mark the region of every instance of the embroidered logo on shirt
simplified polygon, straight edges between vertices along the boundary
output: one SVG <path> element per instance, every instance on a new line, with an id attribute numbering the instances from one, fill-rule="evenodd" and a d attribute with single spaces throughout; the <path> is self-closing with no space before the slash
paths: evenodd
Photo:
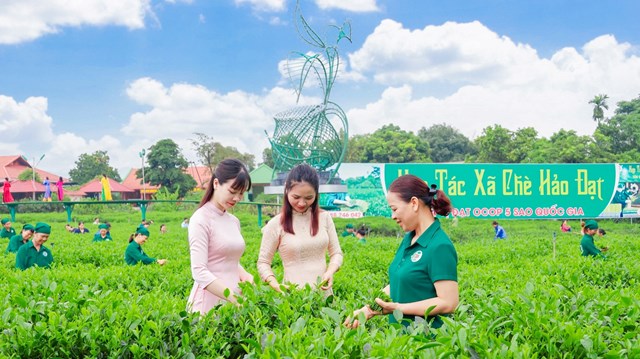
<path id="1" fill-rule="evenodd" d="M 411 260 L 412 262 L 416 262 L 420 260 L 422 256 L 422 251 L 417 251 L 411 256 Z"/>
<path id="2" fill-rule="evenodd" d="M 48 253 L 47 252 L 43 252 L 43 256 L 46 257 L 48 256 Z"/>

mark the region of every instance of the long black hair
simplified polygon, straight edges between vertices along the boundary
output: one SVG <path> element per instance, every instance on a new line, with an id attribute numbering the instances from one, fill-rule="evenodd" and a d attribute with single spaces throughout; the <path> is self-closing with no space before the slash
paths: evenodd
<path id="1" fill-rule="evenodd" d="M 231 186 L 232 189 L 246 191 L 250 190 L 252 184 L 249 173 L 245 165 L 237 159 L 225 159 L 217 165 L 207 186 L 206 191 L 199 205 L 200 208 L 205 204 L 210 201 L 214 193 L 214 179 L 218 179 L 219 184 L 221 185 L 231 180 L 234 180 Z"/>
<path id="2" fill-rule="evenodd" d="M 294 185 L 305 182 L 311 185 L 314 189 L 316 195 L 314 201 L 310 207 L 311 213 L 311 235 L 314 236 L 318 233 L 319 227 L 319 178 L 318 174 L 314 168 L 307 164 L 303 163 L 296 166 L 289 172 L 285 184 L 284 196 L 285 198 L 282 208 L 281 224 L 284 231 L 291 234 L 295 234 L 293 227 L 293 208 L 289 202 L 288 197 L 288 193 Z"/>

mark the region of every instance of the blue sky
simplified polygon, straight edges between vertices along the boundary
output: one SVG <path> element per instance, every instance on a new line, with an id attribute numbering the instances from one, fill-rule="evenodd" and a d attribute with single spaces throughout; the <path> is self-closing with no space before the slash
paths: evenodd
<path id="1" fill-rule="evenodd" d="M 138 151 L 163 138 L 174 138 L 190 160 L 197 160 L 189 141 L 194 132 L 204 132 L 224 144 L 255 154 L 259 162 L 262 149 L 269 146 L 264 131 L 273 132 L 273 115 L 296 104 L 292 87 L 279 70 L 291 51 L 314 51 L 297 37 L 293 22 L 294 0 L 74 0 L 4 0 L 0 2 L 0 129 L 5 135 L 0 147 L 1 154 L 23 154 L 29 157 L 47 153 L 40 167 L 66 175 L 80 154 L 106 149 L 121 173 L 139 164 Z M 324 35 L 329 25 L 351 20 L 353 43 L 339 42 L 342 67 L 331 98 L 346 110 L 350 123 L 350 133 L 369 133 L 389 122 L 411 131 L 437 123 L 448 123 L 472 138 L 481 134 L 484 127 L 497 123 L 511 129 L 534 126 L 543 137 L 563 128 L 589 134 L 595 127 L 588 102 L 596 94 L 607 93 L 613 110 L 617 101 L 634 98 L 640 94 L 640 1 L 499 1 L 305 0 L 301 2 L 302 11 L 317 33 Z M 313 91 L 303 92 L 302 104 L 319 102 Z"/>

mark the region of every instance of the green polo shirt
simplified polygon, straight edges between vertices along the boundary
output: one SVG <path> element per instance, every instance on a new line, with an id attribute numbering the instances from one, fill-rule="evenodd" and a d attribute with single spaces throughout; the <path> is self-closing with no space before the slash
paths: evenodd
<path id="1" fill-rule="evenodd" d="M 144 264 L 150 264 L 156 262 L 156 259 L 148 256 L 144 253 L 140 245 L 136 241 L 131 241 L 126 249 L 125 254 L 125 260 L 126 264 L 131 265 L 135 265 L 139 262 L 142 262 Z"/>
<path id="2" fill-rule="evenodd" d="M 592 236 L 585 234 L 581 240 L 580 245 L 581 252 L 582 256 L 591 256 L 595 257 L 600 256 L 604 257 L 604 256 L 601 252 L 595 245 L 593 236 Z"/>
<path id="3" fill-rule="evenodd" d="M 11 227 L 10 230 L 5 230 L 7 229 L 3 227 L 0 231 L 0 238 L 9 238 L 9 239 L 15 235 L 16 235 L 16 233 L 15 229 Z"/>
<path id="4" fill-rule="evenodd" d="M 93 242 L 111 241 L 112 241 L 112 239 L 110 235 L 108 233 L 104 238 L 98 233 L 94 235 Z"/>
<path id="5" fill-rule="evenodd" d="M 366 244 L 366 237 L 364 237 L 360 239 L 358 241 L 359 244 Z"/>
<path id="6" fill-rule="evenodd" d="M 341 236 L 343 237 L 347 237 L 352 236 L 350 237 L 355 237 L 355 233 L 353 232 L 349 232 L 345 230 L 346 231 L 343 231 Z"/>
<path id="7" fill-rule="evenodd" d="M 412 246 L 411 241 L 416 232 L 408 232 L 404 237 L 389 268 L 390 290 L 390 295 L 393 301 L 399 303 L 410 303 L 432 298 L 437 296 L 434 282 L 442 280 L 450 280 L 457 281 L 457 254 L 453 244 L 446 233 L 442 229 L 439 221 L 437 218 Z M 439 316 L 434 316 L 432 320 L 431 327 L 438 328 L 443 324 Z M 390 313 L 389 318 L 390 323 L 396 323 L 395 318 Z M 416 316 L 404 316 L 404 319 L 413 320 Z"/>
<path id="8" fill-rule="evenodd" d="M 53 261 L 53 257 L 51 251 L 42 244 L 39 251 L 35 248 L 32 241 L 30 241 L 25 244 L 21 246 L 17 253 L 16 258 L 16 268 L 24 270 L 30 267 L 35 266 L 49 268 Z"/>
<path id="9" fill-rule="evenodd" d="M 16 253 L 23 244 L 25 244 L 22 234 L 18 234 L 13 236 L 12 236 L 9 242 L 6 250 L 5 253 Z"/>

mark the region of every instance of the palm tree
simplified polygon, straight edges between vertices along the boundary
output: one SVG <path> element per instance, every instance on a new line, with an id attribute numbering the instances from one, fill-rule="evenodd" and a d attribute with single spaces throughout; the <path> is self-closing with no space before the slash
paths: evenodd
<path id="1" fill-rule="evenodd" d="M 597 95 L 591 100 L 587 103 L 594 105 L 592 119 L 596 121 L 599 126 L 600 122 L 604 120 L 604 112 L 603 108 L 608 110 L 608 106 L 606 101 L 609 97 L 605 94 Z"/>

